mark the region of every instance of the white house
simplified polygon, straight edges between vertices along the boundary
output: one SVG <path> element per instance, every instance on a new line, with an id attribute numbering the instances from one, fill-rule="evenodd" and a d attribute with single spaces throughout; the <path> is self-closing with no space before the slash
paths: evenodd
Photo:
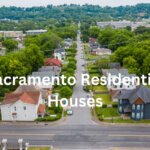
<path id="1" fill-rule="evenodd" d="M 39 29 L 41 30 L 30 30 L 26 31 L 26 34 L 29 35 L 37 35 L 42 34 L 47 32 L 47 30 Z"/>
<path id="2" fill-rule="evenodd" d="M 98 47 L 100 48 L 94 49 L 93 48 L 91 53 L 97 55 L 111 55 L 111 50 L 106 48 L 102 48 Z"/>
<path id="3" fill-rule="evenodd" d="M 65 58 L 66 58 L 66 54 L 65 49 L 61 48 L 57 49 L 54 51 L 54 58 L 55 58 L 61 61 L 62 62 L 64 62 Z"/>
<path id="4" fill-rule="evenodd" d="M 108 91 L 109 90 L 116 90 L 129 89 L 127 90 L 131 89 L 135 89 L 137 85 L 136 78 L 133 77 L 137 76 L 133 74 L 129 74 L 127 69 L 102 69 L 102 74 L 107 77 L 107 82 L 109 79 L 109 84 L 107 84 Z M 129 81 L 131 82 L 128 82 L 128 84 L 124 82 L 123 83 L 123 78 L 125 78 L 126 77 L 130 79 L 134 79 Z M 114 81 L 112 81 L 112 80 L 114 80 L 114 78 L 116 83 L 114 85 Z M 119 77 L 119 73 L 120 75 L 121 77 Z M 120 81 L 118 81 L 119 79 L 120 78 Z M 110 78 L 111 75 L 111 79 Z"/>
<path id="5" fill-rule="evenodd" d="M 43 101 L 41 93 L 38 91 L 28 91 L 20 92 L 20 90 L 18 90 L 12 93 L 9 93 L 5 95 L 4 100 L 1 105 L 1 109 L 2 121 L 33 121 L 39 117 L 39 116 L 43 116 L 45 113 L 45 106 L 43 103 Z"/>

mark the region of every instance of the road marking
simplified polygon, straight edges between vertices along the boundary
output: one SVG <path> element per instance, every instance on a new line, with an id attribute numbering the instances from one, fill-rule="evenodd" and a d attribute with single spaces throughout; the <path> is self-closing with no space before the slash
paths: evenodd
<path id="1" fill-rule="evenodd" d="M 28 136 L 54 136 L 54 134 L 36 134 L 26 133 L 20 134 L 22 133 L 1 133 L 2 136 L 10 136 L 8 135 L 15 136 L 25 136 L 23 135 Z"/>
<path id="2" fill-rule="evenodd" d="M 131 134 L 133 135 L 129 134 L 111 134 L 107 136 L 114 137 L 150 137 L 150 135 L 135 135 Z"/>

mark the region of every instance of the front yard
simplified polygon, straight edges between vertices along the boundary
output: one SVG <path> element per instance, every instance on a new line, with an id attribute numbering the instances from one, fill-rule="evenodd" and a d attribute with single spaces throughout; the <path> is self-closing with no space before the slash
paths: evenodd
<path id="1" fill-rule="evenodd" d="M 102 99 L 103 104 L 112 104 L 113 102 L 112 103 L 111 98 L 109 94 L 94 94 L 94 97 L 95 99 L 100 98 Z"/>
<path id="2" fill-rule="evenodd" d="M 96 107 L 96 113 L 100 121 L 101 120 L 106 118 L 110 118 L 111 119 L 113 117 L 119 117 L 120 115 L 117 108 L 100 108 Z"/>

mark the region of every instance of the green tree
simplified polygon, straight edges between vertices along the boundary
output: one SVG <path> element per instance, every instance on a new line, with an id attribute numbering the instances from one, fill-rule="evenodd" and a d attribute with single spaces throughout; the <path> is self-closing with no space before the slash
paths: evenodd
<path id="1" fill-rule="evenodd" d="M 10 52 L 18 48 L 18 42 L 12 39 L 5 39 L 2 44 L 3 44 L 4 48 L 5 46 L 7 50 L 7 52 Z"/>
<path id="2" fill-rule="evenodd" d="M 72 93 L 72 89 L 68 86 L 63 86 L 60 90 L 60 94 L 61 98 L 65 98 L 69 99 L 71 97 Z"/>

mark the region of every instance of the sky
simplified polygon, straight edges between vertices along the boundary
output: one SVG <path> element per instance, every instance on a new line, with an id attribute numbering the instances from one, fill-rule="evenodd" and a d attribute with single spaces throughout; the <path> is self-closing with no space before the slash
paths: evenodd
<path id="1" fill-rule="evenodd" d="M 121 6 L 128 5 L 134 5 L 138 3 L 150 3 L 150 0 L 0 0 L 0 7 L 3 6 L 13 6 L 24 7 L 41 6 L 47 6 L 49 4 L 57 5 L 66 4 L 72 4 L 70 3 L 76 4 L 80 4 L 80 5 L 88 3 L 89 4 L 104 6 L 118 6 L 123 5 Z"/>

